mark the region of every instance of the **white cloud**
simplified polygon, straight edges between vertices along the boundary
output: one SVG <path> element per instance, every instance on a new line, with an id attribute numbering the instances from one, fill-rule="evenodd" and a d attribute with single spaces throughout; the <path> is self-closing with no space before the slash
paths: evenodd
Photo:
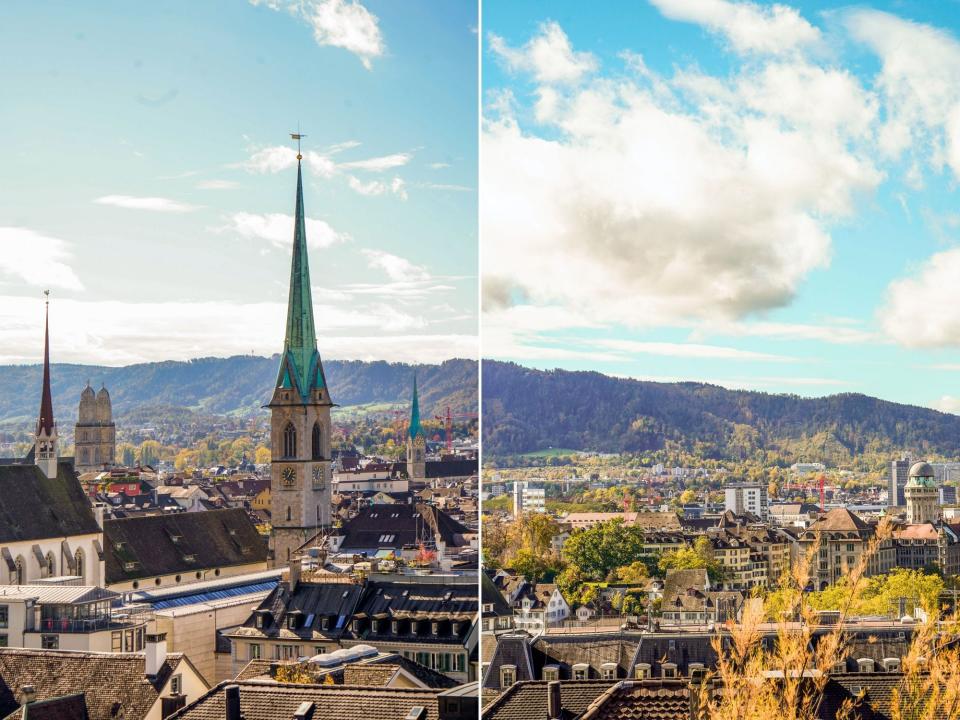
<path id="1" fill-rule="evenodd" d="M 435 162 L 428 164 L 430 168 L 435 170 L 444 169 L 450 167 L 450 164 L 445 162 Z"/>
<path id="2" fill-rule="evenodd" d="M 887 155 L 895 158 L 906 152 L 930 162 L 936 168 L 948 162 L 956 177 L 960 176 L 960 78 L 954 70 L 960 65 L 960 44 L 954 37 L 935 27 L 905 20 L 894 15 L 870 9 L 856 9 L 845 14 L 845 22 L 852 36 L 869 47 L 880 58 L 882 65 L 875 82 L 885 100 L 886 118 L 879 135 L 879 146 Z"/>
<path id="3" fill-rule="evenodd" d="M 196 211 L 200 207 L 162 197 L 140 197 L 124 195 L 107 195 L 95 199 L 94 203 L 124 208 L 159 212 L 180 213 Z"/>
<path id="4" fill-rule="evenodd" d="M 625 353 L 626 355 L 645 354 L 670 357 L 706 359 L 717 359 L 747 361 L 771 361 L 780 362 L 794 359 L 788 357 L 721 346 L 691 343 L 653 342 L 611 339 L 594 341 L 596 345 Z"/>
<path id="5" fill-rule="evenodd" d="M 351 189 L 360 194 L 370 196 L 377 196 L 387 194 L 393 194 L 404 200 L 408 199 L 405 182 L 399 177 L 395 177 L 389 182 L 379 181 L 375 180 L 367 182 L 363 182 L 354 176 L 348 176 L 348 184 Z"/>
<path id="6" fill-rule="evenodd" d="M 738 53 L 756 53 L 779 55 L 816 43 L 820 40 L 820 32 L 800 15 L 796 9 L 782 4 L 762 5 L 752 2 L 732 2 L 728 0 L 649 0 L 663 15 L 671 19 L 699 24 L 710 31 L 724 36 Z"/>
<path id="7" fill-rule="evenodd" d="M 596 58 L 592 54 L 585 52 L 575 52 L 566 34 L 557 22 L 546 22 L 540 25 L 538 33 L 519 49 L 509 47 L 504 39 L 494 34 L 489 35 L 490 48 L 512 71 L 530 72 L 539 83 L 548 84 L 559 84 L 576 83 L 585 75 L 597 69 L 598 65 Z"/>
<path id="8" fill-rule="evenodd" d="M 313 30 L 314 38 L 318 45 L 342 48 L 358 56 L 366 69 L 371 69 L 373 59 L 381 57 L 386 49 L 377 18 L 363 5 L 355 0 L 250 0 L 251 4 L 258 5 L 262 4 L 274 10 L 284 9 L 307 22 Z"/>
<path id="9" fill-rule="evenodd" d="M 292 242 L 294 226 L 294 216 L 278 213 L 254 214 L 256 213 L 239 212 L 230 215 L 230 225 L 222 229 L 234 231 L 245 238 L 266 240 L 276 247 L 289 250 Z M 317 249 L 324 248 L 350 240 L 350 235 L 338 232 L 325 221 L 305 217 L 305 223 L 308 246 Z"/>
<path id="10" fill-rule="evenodd" d="M 196 185 L 197 189 L 215 190 L 232 189 L 239 187 L 239 183 L 231 180 L 208 180 L 206 181 L 201 181 Z"/>
<path id="11" fill-rule="evenodd" d="M 960 415 L 960 397 L 948 395 L 943 395 L 931 405 L 932 408 L 945 413 Z"/>
<path id="12" fill-rule="evenodd" d="M 18 279 L 28 285 L 45 288 L 52 287 L 73 290 L 83 289 L 82 283 L 69 263 L 71 256 L 68 243 L 58 238 L 49 236 L 27 228 L 15 227 L 0 227 L 0 276 L 4 275 Z"/>
<path id="13" fill-rule="evenodd" d="M 391 155 L 341 163 L 339 165 L 340 168 L 362 170 L 374 172 L 384 172 L 388 170 L 403 166 L 409 163 L 412 157 L 411 153 L 397 153 Z"/>
<path id="14" fill-rule="evenodd" d="M 96 363 L 114 366 L 168 359 L 183 360 L 206 356 L 254 353 L 268 356 L 282 349 L 286 303 L 170 302 L 129 303 L 110 301 L 84 301 L 55 298 L 51 303 L 51 357 L 54 362 Z M 451 357 L 477 357 L 477 338 L 455 334 L 433 334 L 426 331 L 430 324 L 425 318 L 402 312 L 387 302 L 361 306 L 352 301 L 349 305 L 317 303 L 315 316 L 322 355 L 326 358 L 427 362 L 434 363 Z M 0 296 L 0 363 L 38 363 L 42 357 L 42 300 L 32 297 Z"/>
<path id="15" fill-rule="evenodd" d="M 880 339 L 877 333 L 852 326 L 848 323 L 837 322 L 821 324 L 793 323 L 756 321 L 752 322 L 724 323 L 697 326 L 694 331 L 694 336 L 768 337 L 786 340 L 811 340 L 836 344 L 854 344 L 874 342 Z"/>
<path id="16" fill-rule="evenodd" d="M 883 328 L 892 339 L 906 347 L 960 347 L 960 283 L 956 282 L 960 274 L 960 247 L 934 254 L 910 275 L 894 280 L 887 288 L 886 301 L 878 314 Z"/>
<path id="17" fill-rule="evenodd" d="M 264 174 L 268 173 L 273 174 L 295 167 L 297 162 L 296 152 L 293 148 L 286 146 L 271 146 L 260 149 L 253 153 L 249 159 L 239 165 L 249 172 Z M 312 151 L 308 151 L 302 155 L 309 170 L 321 178 L 330 178 L 336 171 L 336 164 L 326 155 Z"/>
<path id="18" fill-rule="evenodd" d="M 637 78 L 593 79 L 573 88 L 559 88 L 547 111 L 536 110 L 540 125 L 522 128 L 516 117 L 526 111 L 498 95 L 484 125 L 482 179 L 485 243 L 483 266 L 485 311 L 519 302 L 574 308 L 597 322 L 633 326 L 730 321 L 789 304 L 810 272 L 829 265 L 831 254 L 830 224 L 853 214 L 857 195 L 872 191 L 884 177 L 874 165 L 868 140 L 878 110 L 872 96 L 848 73 L 775 58 L 716 79 L 691 70 L 664 79 L 647 70 Z"/>
<path id="19" fill-rule="evenodd" d="M 392 280 L 396 282 L 423 281 L 430 279 L 430 275 L 424 267 L 416 265 L 404 258 L 384 251 L 373 249 L 365 248 L 361 250 L 370 268 L 382 270 Z"/>

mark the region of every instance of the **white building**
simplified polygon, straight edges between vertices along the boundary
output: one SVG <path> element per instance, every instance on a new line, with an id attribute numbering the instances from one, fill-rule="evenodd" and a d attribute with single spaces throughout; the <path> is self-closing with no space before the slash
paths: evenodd
<path id="1" fill-rule="evenodd" d="M 518 518 L 521 514 L 531 512 L 537 512 L 541 513 L 546 512 L 545 501 L 545 488 L 541 485 L 536 485 L 527 481 L 515 481 L 513 491 L 513 516 Z"/>
<path id="2" fill-rule="evenodd" d="M 738 484 L 725 487 L 725 510 L 741 515 L 748 511 L 764 520 L 768 519 L 768 504 L 767 487 L 761 484 Z"/>
<path id="3" fill-rule="evenodd" d="M 825 470 L 825 464 L 818 462 L 798 462 L 790 466 L 791 471 L 796 474 L 803 474 L 813 472 L 821 472 Z"/>

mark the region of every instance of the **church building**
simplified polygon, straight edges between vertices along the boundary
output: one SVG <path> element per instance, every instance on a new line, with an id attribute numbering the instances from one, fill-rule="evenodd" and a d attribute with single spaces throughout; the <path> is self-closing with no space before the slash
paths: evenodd
<path id="1" fill-rule="evenodd" d="M 34 446 L 25 459 L 17 461 L 0 460 L 0 585 L 21 585 L 56 576 L 77 577 L 82 585 L 102 584 L 104 577 L 102 534 L 100 523 L 75 474 L 69 458 L 60 458 L 58 452 L 58 434 L 53 412 L 49 355 L 49 306 L 47 306 L 40 409 L 35 432 Z"/>
<path id="2" fill-rule="evenodd" d="M 77 423 L 75 427 L 75 469 L 80 473 L 101 471 L 115 464 L 116 430 L 112 415 L 112 406 L 110 396 L 105 386 L 95 393 L 89 382 L 81 394 Z"/>
<path id="3" fill-rule="evenodd" d="M 294 551 L 308 539 L 330 525 L 332 472 L 330 439 L 332 403 L 318 350 L 314 322 L 305 225 L 301 165 L 302 155 L 298 152 L 294 237 L 285 339 L 275 388 L 268 407 L 271 413 L 271 501 L 273 562 L 277 565 L 285 565 Z"/>
<path id="4" fill-rule="evenodd" d="M 407 474 L 412 487 L 421 487 L 425 484 L 426 476 L 426 438 L 420 420 L 420 414 L 416 375 L 414 378 L 410 420 L 406 444 L 407 468 Z"/>

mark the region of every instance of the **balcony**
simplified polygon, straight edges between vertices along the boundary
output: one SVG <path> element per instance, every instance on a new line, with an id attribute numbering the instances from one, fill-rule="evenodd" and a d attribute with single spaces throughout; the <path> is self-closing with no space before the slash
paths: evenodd
<path id="1" fill-rule="evenodd" d="M 51 618 L 41 619 L 39 626 L 32 632 L 55 633 L 90 633 L 104 630 L 130 628 L 140 624 L 146 621 L 135 617 L 118 617 L 104 616 L 91 618 L 61 618 L 55 619 Z"/>

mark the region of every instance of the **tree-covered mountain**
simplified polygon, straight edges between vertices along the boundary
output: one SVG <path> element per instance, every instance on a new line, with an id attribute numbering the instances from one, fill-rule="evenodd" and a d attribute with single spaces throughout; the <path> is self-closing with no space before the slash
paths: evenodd
<path id="1" fill-rule="evenodd" d="M 276 379 L 279 356 L 270 357 L 242 356 L 148 363 L 121 367 L 62 364 L 52 364 L 51 377 L 55 414 L 61 424 L 75 422 L 80 394 L 88 380 L 98 389 L 103 382 L 110 390 L 115 416 L 129 415 L 144 407 L 162 406 L 184 408 L 208 414 L 247 414 L 255 412 L 268 401 Z M 323 364 L 334 402 L 346 406 L 380 403 L 410 403 L 414 370 L 417 374 L 421 406 L 426 414 L 441 413 L 448 404 L 454 412 L 477 411 L 477 361 L 454 359 L 438 365 L 414 365 L 399 363 L 328 360 Z M 0 366 L 0 424 L 13 427 L 35 422 L 40 397 L 41 365 Z"/>
<path id="2" fill-rule="evenodd" d="M 484 360 L 482 365 L 484 454 L 489 458 L 537 451 L 552 447 L 605 452 L 640 452 L 660 450 L 669 445 L 704 458 L 738 460 L 753 456 L 758 449 L 775 451 L 782 457 L 837 463 L 867 453 L 891 454 L 907 450 L 922 456 L 957 457 L 960 453 L 960 416 L 850 393 L 814 398 L 727 389 L 702 383 L 662 383 L 615 378 L 594 372 L 540 371 L 509 363 Z"/>

